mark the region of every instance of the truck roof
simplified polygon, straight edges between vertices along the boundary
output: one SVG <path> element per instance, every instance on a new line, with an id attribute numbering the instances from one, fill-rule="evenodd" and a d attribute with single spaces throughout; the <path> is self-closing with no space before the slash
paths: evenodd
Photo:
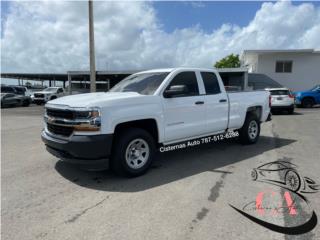
<path id="1" fill-rule="evenodd" d="M 289 90 L 289 89 L 284 87 L 281 87 L 277 88 L 266 88 L 264 89 L 270 91 L 277 90 Z"/>
<path id="2" fill-rule="evenodd" d="M 178 67 L 176 68 L 165 68 L 153 69 L 145 71 L 140 72 L 138 73 L 143 73 L 160 72 L 171 72 L 177 70 L 195 71 L 212 71 L 216 72 L 218 71 L 214 68 L 202 68 L 186 67 Z"/>

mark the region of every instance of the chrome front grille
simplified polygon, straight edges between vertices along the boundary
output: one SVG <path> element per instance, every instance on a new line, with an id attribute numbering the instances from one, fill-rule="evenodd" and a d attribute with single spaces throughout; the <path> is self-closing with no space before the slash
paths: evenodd
<path id="1" fill-rule="evenodd" d="M 44 94 L 36 94 L 38 93 L 34 94 L 34 97 L 37 98 L 44 98 Z"/>

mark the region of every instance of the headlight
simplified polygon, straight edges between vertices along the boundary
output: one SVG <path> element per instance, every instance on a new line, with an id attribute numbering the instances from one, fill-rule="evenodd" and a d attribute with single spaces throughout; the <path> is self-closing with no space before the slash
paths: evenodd
<path id="1" fill-rule="evenodd" d="M 80 123 L 74 125 L 74 130 L 79 131 L 96 131 L 100 130 L 101 124 L 101 113 L 99 108 L 92 108 L 88 109 L 76 109 L 75 112 L 75 116 L 76 122 Z"/>
<path id="2" fill-rule="evenodd" d="M 96 108 L 75 108 L 75 118 L 78 119 L 84 119 L 100 117 L 100 109 L 95 107 Z"/>

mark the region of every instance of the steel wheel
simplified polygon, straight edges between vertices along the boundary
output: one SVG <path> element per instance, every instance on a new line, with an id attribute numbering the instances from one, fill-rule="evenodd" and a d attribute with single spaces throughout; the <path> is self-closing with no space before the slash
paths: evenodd
<path id="1" fill-rule="evenodd" d="M 133 169 L 139 169 L 143 167 L 146 163 L 148 160 L 150 153 L 150 148 L 148 144 L 144 139 L 138 138 L 139 139 L 135 139 L 129 143 L 126 149 L 125 156 L 126 161 L 128 166 Z"/>
<path id="2" fill-rule="evenodd" d="M 258 133 L 258 125 L 256 121 L 254 120 L 252 120 L 249 124 L 248 130 L 248 134 L 249 138 L 253 140 L 254 139 L 257 137 Z"/>

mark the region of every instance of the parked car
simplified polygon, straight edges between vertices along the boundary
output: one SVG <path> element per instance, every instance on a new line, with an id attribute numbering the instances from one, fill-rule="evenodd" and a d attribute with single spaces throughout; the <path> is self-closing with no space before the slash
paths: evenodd
<path id="1" fill-rule="evenodd" d="M 30 95 L 31 95 L 27 88 L 22 86 L 12 86 L 2 85 L 1 88 L 1 93 L 10 93 L 15 94 L 20 96 L 22 100 L 22 102 L 21 106 L 29 106 L 31 104 L 32 100 Z"/>
<path id="2" fill-rule="evenodd" d="M 62 87 L 49 87 L 41 91 L 34 92 L 33 95 L 33 102 L 39 105 L 47 102 L 54 99 L 64 96 L 64 91 Z"/>
<path id="3" fill-rule="evenodd" d="M 270 93 L 266 91 L 239 92 L 227 93 L 218 72 L 213 69 L 175 68 L 169 69 L 151 70 L 134 74 L 121 81 L 108 92 L 91 93 L 68 96 L 51 101 L 45 105 L 45 128 L 42 132 L 42 139 L 50 153 L 65 161 L 93 169 L 99 166 L 105 167 L 109 166 L 117 173 L 132 176 L 137 176 L 146 172 L 155 156 L 158 146 L 177 144 L 202 137 L 226 133 L 227 130 L 238 130 L 240 141 L 244 144 L 253 144 L 257 142 L 260 134 L 260 123 L 270 120 Z"/>
<path id="4" fill-rule="evenodd" d="M 272 111 L 279 110 L 284 110 L 288 111 L 289 114 L 292 114 L 294 111 L 294 96 L 290 90 L 286 88 L 267 88 L 271 95 L 271 109 Z"/>
<path id="5" fill-rule="evenodd" d="M 29 96 L 29 97 L 31 96 L 31 92 L 29 91 L 27 87 L 21 86 L 9 86 L 12 87 L 16 90 L 16 93 L 20 95 Z"/>
<path id="6" fill-rule="evenodd" d="M 16 89 L 10 86 L 5 85 L 1 85 L 1 93 L 11 93 L 15 94 L 18 92 L 15 90 Z"/>
<path id="7" fill-rule="evenodd" d="M 316 85 L 316 86 L 309 90 L 305 91 L 299 91 L 294 93 L 295 97 L 295 103 L 297 106 L 301 106 L 305 108 L 310 108 L 317 104 L 320 104 L 320 85 Z"/>
<path id="8" fill-rule="evenodd" d="M 24 97 L 24 96 L 19 95 L 12 93 L 1 93 L 1 108 L 6 107 L 21 106 L 23 105 Z"/>

